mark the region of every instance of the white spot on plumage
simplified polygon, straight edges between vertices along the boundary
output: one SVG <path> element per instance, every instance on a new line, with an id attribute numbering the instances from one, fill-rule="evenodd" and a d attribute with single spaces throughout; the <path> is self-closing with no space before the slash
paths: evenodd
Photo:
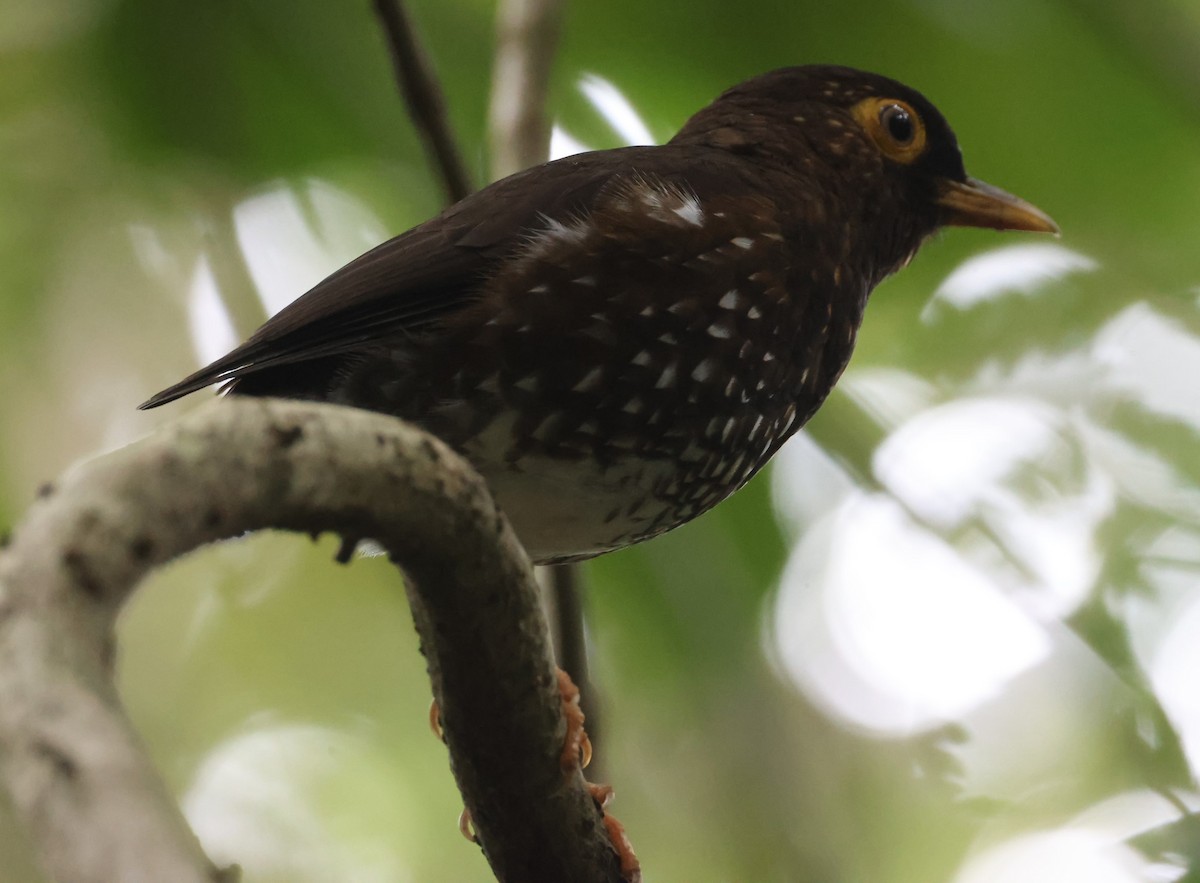
<path id="1" fill-rule="evenodd" d="M 537 392 L 540 386 L 540 381 L 536 374 L 530 374 L 523 377 L 514 384 L 515 387 L 529 392 Z"/>
<path id="2" fill-rule="evenodd" d="M 656 310 L 654 305 L 647 305 L 641 310 L 640 310 L 638 315 L 644 317 L 651 317 L 655 314 Z"/>
<path id="3" fill-rule="evenodd" d="M 549 286 L 545 284 L 539 284 L 529 289 L 530 294 L 544 294 L 549 292 Z"/>
<path id="4" fill-rule="evenodd" d="M 678 314 L 685 311 L 687 307 L 684 301 L 680 301 L 671 304 L 667 309 L 667 312 L 673 314 Z"/>
<path id="5" fill-rule="evenodd" d="M 572 280 L 573 284 L 584 286 L 595 287 L 597 283 L 597 278 L 593 275 L 586 275 L 584 276 L 578 277 Z"/>
<path id="6" fill-rule="evenodd" d="M 753 239 L 741 235 L 730 240 L 733 245 L 744 250 L 749 250 L 753 245 Z"/>
<path id="7" fill-rule="evenodd" d="M 756 305 L 752 305 L 747 311 L 747 317 L 752 320 L 756 320 L 761 318 L 762 314 L 761 310 Z"/>
<path id="8" fill-rule="evenodd" d="M 765 351 L 762 357 L 762 361 L 765 363 L 773 361 L 777 358 L 774 353 L 770 351 Z"/>
<path id="9" fill-rule="evenodd" d="M 674 345 L 678 344 L 678 339 L 672 332 L 668 331 L 660 335 L 657 339 L 661 342 L 668 345 Z"/>
<path id="10" fill-rule="evenodd" d="M 783 242 L 785 237 L 781 234 L 773 232 L 769 232 L 764 234 L 765 238 L 778 242 Z"/>
<path id="11" fill-rule="evenodd" d="M 698 463 L 705 459 L 706 454 L 705 450 L 698 445 L 692 440 L 681 453 L 678 458 L 685 463 Z"/>
<path id="12" fill-rule="evenodd" d="M 572 245 L 580 243 L 587 237 L 590 227 L 586 221 L 579 221 L 572 223 L 565 223 L 553 218 L 544 216 L 546 223 L 546 228 L 540 239 L 547 243 L 560 242 Z"/>
<path id="13" fill-rule="evenodd" d="M 729 339 L 732 335 L 731 331 L 723 322 L 715 322 L 707 328 L 707 334 L 712 337 L 720 339 Z"/>
<path id="14" fill-rule="evenodd" d="M 727 419 L 722 430 L 721 437 L 721 442 L 724 443 L 728 441 L 731 437 L 738 424 L 737 419 L 732 417 Z"/>
<path id="15" fill-rule="evenodd" d="M 656 389 L 664 389 L 674 385 L 677 373 L 677 363 L 672 362 L 664 369 L 655 386 Z"/>
<path id="16" fill-rule="evenodd" d="M 724 393 L 727 398 L 732 398 L 737 390 L 738 388 L 738 381 L 736 377 L 731 377 L 727 383 Z"/>
<path id="17" fill-rule="evenodd" d="M 740 302 L 740 295 L 737 289 L 731 289 L 725 293 L 718 302 L 719 307 L 726 310 L 736 310 Z"/>
<path id="18" fill-rule="evenodd" d="M 702 361 L 694 368 L 691 374 L 691 378 L 696 381 L 701 383 L 706 382 L 712 378 L 716 365 L 714 360 L 710 358 Z"/>
<path id="19" fill-rule="evenodd" d="M 637 191 L 637 196 L 646 208 L 655 209 L 661 208 L 663 203 L 663 192 L 651 181 L 641 180 L 641 186 Z"/>
<path id="20" fill-rule="evenodd" d="M 575 385 L 571 390 L 577 392 L 590 392 L 600 387 L 603 374 L 603 369 L 600 367 L 594 367 L 580 380 Z"/>
<path id="21" fill-rule="evenodd" d="M 652 360 L 650 353 L 646 350 L 642 350 L 633 357 L 632 362 L 633 364 L 641 366 L 646 366 L 650 364 Z"/>
<path id="22" fill-rule="evenodd" d="M 698 200 L 690 196 L 685 196 L 682 205 L 672 211 L 687 223 L 700 228 L 703 224 L 703 220 L 704 214 Z"/>
<path id="23" fill-rule="evenodd" d="M 642 399 L 638 397 L 634 397 L 626 402 L 622 407 L 622 411 L 632 415 L 636 415 L 640 413 L 645 409 L 645 405 Z"/>

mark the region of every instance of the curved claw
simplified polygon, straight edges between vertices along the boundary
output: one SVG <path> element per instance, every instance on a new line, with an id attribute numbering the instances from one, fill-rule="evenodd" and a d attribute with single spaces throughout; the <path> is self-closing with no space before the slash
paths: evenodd
<path id="1" fill-rule="evenodd" d="M 623 826 L 606 808 L 613 798 L 614 794 L 613 788 L 607 785 L 588 783 L 588 790 L 602 812 L 605 829 L 611 844 L 619 859 L 621 874 L 626 883 L 641 883 L 642 878 L 639 861 Z"/>
<path id="2" fill-rule="evenodd" d="M 469 841 L 478 844 L 478 838 L 474 830 L 470 810 L 464 807 L 458 821 L 459 830 L 463 837 Z"/>
<path id="3" fill-rule="evenodd" d="M 578 766 L 586 767 L 590 763 L 592 755 L 592 747 L 584 729 L 585 716 L 580 706 L 580 692 L 566 671 L 558 669 L 558 687 L 567 724 L 567 729 L 560 758 L 560 766 L 564 774 L 568 775 Z"/>
<path id="4" fill-rule="evenodd" d="M 432 731 L 436 738 L 440 741 L 445 742 L 445 734 L 441 723 L 440 708 L 436 699 L 431 702 L 429 713 L 429 724 Z"/>

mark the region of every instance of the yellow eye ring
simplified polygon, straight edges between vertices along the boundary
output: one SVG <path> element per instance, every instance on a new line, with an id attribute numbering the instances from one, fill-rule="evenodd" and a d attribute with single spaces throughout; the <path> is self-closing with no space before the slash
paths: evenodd
<path id="1" fill-rule="evenodd" d="M 873 97 L 859 102 L 851 108 L 851 113 L 884 154 L 894 161 L 906 164 L 912 163 L 923 153 L 926 143 L 926 129 L 918 113 L 905 101 L 893 98 Z"/>

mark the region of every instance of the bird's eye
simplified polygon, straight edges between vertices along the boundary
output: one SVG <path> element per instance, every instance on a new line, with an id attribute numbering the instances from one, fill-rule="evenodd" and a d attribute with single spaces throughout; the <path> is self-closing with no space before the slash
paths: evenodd
<path id="1" fill-rule="evenodd" d="M 915 128 L 912 117 L 905 108 L 897 104 L 888 104 L 879 113 L 880 123 L 898 144 L 905 145 L 911 142 L 915 136 Z"/>
<path id="2" fill-rule="evenodd" d="M 889 159 L 904 164 L 912 163 L 923 153 L 926 143 L 926 131 L 919 114 L 911 105 L 901 99 L 873 97 L 861 101 L 850 109 L 853 115 L 883 154 Z"/>

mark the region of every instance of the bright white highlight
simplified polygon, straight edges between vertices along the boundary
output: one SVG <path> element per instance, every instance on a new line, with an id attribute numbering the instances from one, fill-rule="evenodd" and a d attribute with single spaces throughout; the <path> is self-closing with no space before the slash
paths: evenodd
<path id="1" fill-rule="evenodd" d="M 1182 877 L 1185 869 L 1171 864 L 1153 864 L 1125 842 L 1143 833 L 1175 821 L 1180 817 L 1179 810 L 1160 795 L 1142 791 L 1122 794 L 1094 806 L 1060 828 L 1022 834 L 983 849 L 970 858 L 955 877 L 953 883 L 1170 883 Z"/>
<path id="2" fill-rule="evenodd" d="M 204 760 L 182 801 L 184 812 L 207 852 L 218 864 L 239 863 L 251 878 L 313 883 L 353 880 L 357 883 L 402 883 L 413 879 L 411 872 L 399 863 L 398 850 L 373 847 L 373 842 L 386 843 L 390 826 L 402 826 L 405 795 L 397 796 L 394 770 L 371 770 L 374 759 L 368 742 L 344 732 L 308 725 L 274 725 L 252 730 L 223 742 Z M 331 802 L 342 808 L 340 813 L 321 814 L 320 810 Z M 364 807 L 361 813 L 346 807 Z"/>
<path id="3" fill-rule="evenodd" d="M 557 123 L 552 126 L 549 151 L 549 159 L 554 160 L 586 152 L 591 148 L 571 135 Z"/>
<path id="4" fill-rule="evenodd" d="M 207 364 L 230 351 L 238 343 L 238 335 L 228 310 L 219 292 L 207 257 L 202 256 L 197 263 L 188 286 L 187 307 L 189 329 L 199 365 Z"/>
<path id="5" fill-rule="evenodd" d="M 382 225 L 364 204 L 324 182 L 311 181 L 301 188 L 280 184 L 267 192 L 243 201 L 234 211 L 238 239 L 252 278 L 267 313 L 272 316 L 333 271 L 387 238 Z"/>
<path id="6" fill-rule="evenodd" d="M 579 88 L 599 113 L 627 145 L 655 145 L 656 141 L 638 112 L 626 96 L 611 82 L 597 75 L 587 74 L 580 80 Z"/>
<path id="7" fill-rule="evenodd" d="M 1034 294 L 1048 284 L 1072 274 L 1093 271 L 1099 266 L 1095 260 L 1059 245 L 1049 244 L 1022 244 L 995 249 L 967 260 L 952 272 L 937 290 L 923 312 L 922 319 L 928 322 L 934 317 L 939 304 L 946 304 L 961 311 L 1012 292 Z"/>
<path id="8" fill-rule="evenodd" d="M 1000 592 L 988 576 L 942 540 L 912 522 L 892 499 L 853 491 L 839 508 L 808 531 L 785 569 L 775 611 L 776 653 L 788 675 L 814 699 L 841 718 L 868 729 L 901 733 L 927 728 L 961 716 L 997 693 L 1011 678 L 1042 660 L 1049 652 L 1049 641 L 1042 629 Z"/>
<path id="9" fill-rule="evenodd" d="M 617 135 L 623 145 L 653 145 L 657 143 L 641 116 L 626 96 L 612 82 L 593 74 L 588 74 L 581 78 L 578 87 L 591 104 Z M 573 136 L 560 125 L 556 123 L 552 126 L 549 153 L 552 160 L 589 151 L 593 148 Z"/>
<path id="10" fill-rule="evenodd" d="M 1179 323 L 1162 315 L 1143 302 L 1127 307 L 1098 333 L 1094 346 L 1094 358 L 1109 370 L 1111 384 L 1119 391 L 1153 411 L 1188 423 L 1195 429 L 1200 430 L 1200 396 L 1197 392 L 1196 378 L 1200 376 L 1200 341 Z"/>

